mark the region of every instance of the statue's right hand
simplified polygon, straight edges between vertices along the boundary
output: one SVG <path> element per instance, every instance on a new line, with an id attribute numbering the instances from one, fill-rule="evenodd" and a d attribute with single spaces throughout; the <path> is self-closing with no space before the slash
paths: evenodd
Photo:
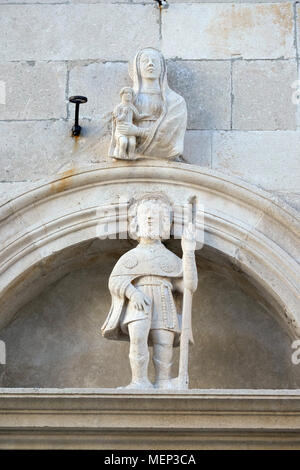
<path id="1" fill-rule="evenodd" d="M 145 312 L 149 311 L 150 306 L 151 304 L 151 300 L 141 292 L 137 290 L 136 291 L 133 295 L 132 295 L 130 300 L 133 302 L 134 307 L 138 310 L 144 310 Z"/>

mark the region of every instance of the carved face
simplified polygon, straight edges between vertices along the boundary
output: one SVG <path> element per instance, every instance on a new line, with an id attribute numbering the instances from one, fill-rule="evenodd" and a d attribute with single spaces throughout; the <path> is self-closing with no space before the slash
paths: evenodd
<path id="1" fill-rule="evenodd" d="M 165 239 L 170 238 L 171 219 L 170 208 L 164 203 L 158 200 L 147 200 L 138 205 L 136 214 L 138 230 L 138 238 L 145 238 L 154 240 Z"/>
<path id="2" fill-rule="evenodd" d="M 142 53 L 140 59 L 140 66 L 141 74 L 142 78 L 154 79 L 159 78 L 159 77 L 161 73 L 161 68 L 160 57 L 157 51 L 147 50 Z"/>
<path id="3" fill-rule="evenodd" d="M 125 103 L 131 103 L 133 99 L 133 92 L 130 90 L 123 92 L 122 97 L 122 102 Z"/>

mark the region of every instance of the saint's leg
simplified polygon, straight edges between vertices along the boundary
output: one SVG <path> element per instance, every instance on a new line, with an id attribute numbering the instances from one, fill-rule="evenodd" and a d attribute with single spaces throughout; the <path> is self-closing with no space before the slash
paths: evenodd
<path id="1" fill-rule="evenodd" d="M 153 361 L 155 369 L 155 382 L 154 384 L 155 388 L 173 388 L 171 377 L 171 372 L 173 352 L 174 332 L 160 329 L 150 331 L 153 343 Z"/>
<path id="2" fill-rule="evenodd" d="M 149 358 L 148 339 L 150 324 L 149 319 L 139 320 L 128 323 L 128 328 L 130 339 L 130 349 L 129 356 L 132 373 L 132 383 L 126 388 L 137 388 L 141 389 L 152 388 L 154 387 L 148 379 L 148 368 Z"/>

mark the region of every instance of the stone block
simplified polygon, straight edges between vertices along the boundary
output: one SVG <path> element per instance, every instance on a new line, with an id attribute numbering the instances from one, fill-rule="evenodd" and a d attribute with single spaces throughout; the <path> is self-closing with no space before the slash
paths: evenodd
<path id="1" fill-rule="evenodd" d="M 234 97 L 233 106 L 233 129 L 250 130 L 295 130 L 297 125 L 297 106 L 292 101 L 292 95 L 294 91 L 292 85 L 297 79 L 297 64 L 295 60 L 285 61 L 235 61 L 233 65 L 233 93 Z"/>
<path id="2" fill-rule="evenodd" d="M 121 4 L 123 3 L 128 4 L 132 4 L 133 0 L 71 0 L 67 2 L 69 3 L 78 4 Z M 139 4 L 143 3 L 143 4 L 151 2 L 148 2 L 143 0 L 143 2 L 138 2 Z M 65 0 L 65 4 L 66 2 L 66 0 Z"/>
<path id="3" fill-rule="evenodd" d="M 118 4 L 125 3 L 129 4 L 132 3 L 132 0 L 0 0 L 0 5 L 3 4 L 69 4 L 71 3 L 76 4 L 80 3 L 81 4 L 87 3 L 88 4 Z M 152 3 L 153 0 L 148 0 L 148 2 L 144 0 L 143 3 Z"/>
<path id="4" fill-rule="evenodd" d="M 197 131 L 194 130 L 186 132 L 184 146 L 184 154 L 183 156 L 185 161 L 190 164 L 197 165 L 205 167 L 211 167 L 211 133 L 207 131 Z"/>
<path id="5" fill-rule="evenodd" d="M 158 10 L 149 5 L 117 4 L 69 4 L 65 5 L 0 5 L 0 42 L 2 46 L 2 60 L 71 60 L 90 59 L 113 60 L 127 60 L 133 56 L 138 48 L 150 45 L 154 47 L 158 46 L 159 37 Z"/>
<path id="6" fill-rule="evenodd" d="M 173 4 L 174 3 L 231 3 L 235 4 L 246 3 L 274 3 L 274 1 L 272 0 L 171 0 Z M 276 0 L 276 3 L 293 3 L 293 1 L 291 0 Z M 152 0 L 148 0 L 149 3 Z M 138 0 L 134 0 L 132 1 L 136 1 Z"/>
<path id="7" fill-rule="evenodd" d="M 128 73 L 128 65 L 125 63 L 92 63 L 84 66 L 80 65 L 75 66 L 70 70 L 69 81 L 69 95 L 86 95 L 88 98 L 88 102 L 80 107 L 80 116 L 94 119 L 113 110 L 116 105 L 120 103 L 120 97 L 119 92 L 123 86 L 132 86 L 132 82 Z M 75 105 L 70 105 L 70 114 L 74 113 L 71 107 Z"/>
<path id="8" fill-rule="evenodd" d="M 230 66 L 230 62 L 220 61 L 221 62 L 201 61 L 168 61 L 168 75 L 171 88 L 184 97 L 187 103 L 188 113 L 188 129 L 230 129 L 231 109 Z"/>
<path id="9" fill-rule="evenodd" d="M 212 168 L 239 177 L 244 180 L 268 190 L 298 192 L 300 187 L 300 161 L 299 157 L 300 139 L 300 132 L 294 131 L 268 131 L 259 132 L 251 131 L 247 132 L 237 131 L 231 132 L 217 132 L 213 135 L 212 154 Z"/>
<path id="10" fill-rule="evenodd" d="M 163 51 L 167 57 L 176 57 L 188 59 L 222 59 L 238 57 L 249 59 L 282 58 L 294 58 L 296 53 L 294 44 L 293 21 L 293 6 L 289 3 L 273 4 L 177 4 L 163 11 L 162 23 Z"/>
<path id="11" fill-rule="evenodd" d="M 300 42 L 300 7 L 299 3 L 296 3 L 295 7 L 296 9 L 296 22 L 297 22 L 296 26 L 296 30 L 298 50 L 299 52 Z"/>
<path id="12" fill-rule="evenodd" d="M 18 5 L 19 4 L 45 4 L 43 3 L 52 4 L 52 3 L 59 4 L 64 4 L 68 3 L 68 0 L 0 0 L 0 5 L 14 4 Z"/>
<path id="13" fill-rule="evenodd" d="M 91 122 L 82 120 L 82 135 L 76 139 L 70 136 L 73 120 L 68 121 L 48 121 L 0 122 L 0 182 L 16 181 L 20 182 L 41 179 L 66 171 L 70 174 L 77 168 L 106 160 L 110 136 L 105 123 L 98 121 Z"/>
<path id="14" fill-rule="evenodd" d="M 66 86 L 67 71 L 65 63 L 43 63 L 34 61 L 19 63 L 12 62 L 6 63 L 0 63 L 0 80 L 5 83 L 6 95 L 6 104 L 0 104 L 0 120 L 9 120 L 14 119 L 18 120 L 37 119 L 65 118 L 67 109 L 65 92 Z"/>

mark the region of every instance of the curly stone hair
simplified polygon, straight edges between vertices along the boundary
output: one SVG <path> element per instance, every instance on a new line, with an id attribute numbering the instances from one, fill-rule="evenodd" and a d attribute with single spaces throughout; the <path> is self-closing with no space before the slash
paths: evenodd
<path id="1" fill-rule="evenodd" d="M 121 98 L 123 94 L 129 91 L 130 92 L 131 92 L 133 100 L 134 100 L 136 95 L 133 89 L 133 88 L 126 86 L 128 87 L 124 87 L 120 90 L 120 94 Z"/>

